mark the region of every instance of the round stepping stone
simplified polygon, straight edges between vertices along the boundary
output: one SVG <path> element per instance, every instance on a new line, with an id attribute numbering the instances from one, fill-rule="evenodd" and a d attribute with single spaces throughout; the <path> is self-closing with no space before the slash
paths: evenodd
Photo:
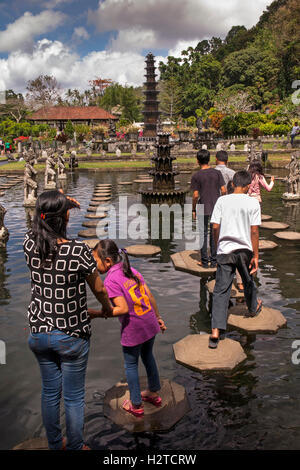
<path id="1" fill-rule="evenodd" d="M 103 212 L 102 213 L 94 214 L 87 214 L 86 213 L 85 218 L 92 219 L 101 219 L 107 217 L 107 214 Z"/>
<path id="2" fill-rule="evenodd" d="M 98 224 L 100 224 L 98 228 L 103 227 L 108 225 L 108 221 L 106 222 L 102 220 L 93 220 L 89 221 L 83 221 L 82 226 L 90 228 L 93 228 L 98 226 Z"/>
<path id="3" fill-rule="evenodd" d="M 228 371 L 234 369 L 239 364 L 246 359 L 246 355 L 243 350 L 239 342 L 226 338 L 224 340 L 220 340 L 216 349 L 210 349 L 208 345 L 209 335 L 207 334 L 196 334 L 187 336 L 173 345 L 173 348 L 176 362 L 196 371 Z"/>
<path id="4" fill-rule="evenodd" d="M 101 196 L 106 197 L 111 196 L 111 192 L 109 191 L 96 191 L 93 193 L 93 197 L 98 197 L 96 196 L 101 197 Z"/>
<path id="5" fill-rule="evenodd" d="M 237 305 L 229 309 L 228 324 L 229 325 L 240 330 L 253 333 L 276 333 L 278 329 L 286 325 L 287 321 L 280 311 L 267 307 L 263 306 L 261 312 L 257 316 L 252 318 L 247 318 L 243 316 L 247 311 L 247 306 L 244 304 L 237 304 Z"/>
<path id="6" fill-rule="evenodd" d="M 159 247 L 151 245 L 134 245 L 126 247 L 126 250 L 129 255 L 138 257 L 141 256 L 150 256 L 155 255 L 161 252 L 161 250 Z"/>
<path id="7" fill-rule="evenodd" d="M 93 250 L 98 243 L 99 241 L 99 239 L 97 238 L 93 239 L 90 239 L 84 240 L 84 242 L 87 246 Z"/>
<path id="8" fill-rule="evenodd" d="M 182 271 L 200 277 L 206 275 L 210 275 L 216 271 L 216 268 L 204 268 L 196 263 L 201 260 L 200 252 L 196 250 L 184 250 L 186 251 L 179 252 L 171 255 L 171 259 L 176 270 Z"/>
<path id="9" fill-rule="evenodd" d="M 110 184 L 104 185 L 105 184 L 101 185 L 97 185 L 96 184 L 95 189 L 110 189 L 112 185 Z"/>
<path id="10" fill-rule="evenodd" d="M 144 179 L 146 180 L 135 180 L 132 182 L 137 183 L 148 183 L 153 181 L 153 179 L 146 179 L 148 180 Z"/>
<path id="11" fill-rule="evenodd" d="M 48 447 L 48 443 L 47 438 L 34 438 L 25 441 L 15 446 L 14 446 L 12 450 L 49 450 Z"/>
<path id="12" fill-rule="evenodd" d="M 259 240 L 259 250 L 270 250 L 274 249 L 279 246 L 274 242 L 269 240 Z"/>
<path id="13" fill-rule="evenodd" d="M 99 206 L 90 206 L 87 208 L 87 212 L 95 212 L 95 214 L 98 210 L 99 212 L 99 213 L 107 211 L 111 210 L 110 209 L 110 207 L 102 206 L 101 206 L 99 202 Z"/>
<path id="14" fill-rule="evenodd" d="M 127 382 L 120 382 L 107 391 L 104 398 L 103 407 L 104 415 L 118 425 L 133 433 L 167 431 L 177 423 L 186 413 L 190 411 L 190 407 L 186 392 L 183 386 L 164 378 L 160 378 L 161 386 L 159 393 L 162 399 L 162 405 L 159 407 L 153 406 L 151 403 L 143 402 L 144 410 L 144 416 L 137 418 L 122 409 L 122 405 L 125 400 L 130 398 L 129 393 Z M 147 379 L 141 376 L 140 381 L 141 390 L 147 388 Z"/>
<path id="15" fill-rule="evenodd" d="M 129 185 L 133 183 L 131 182 L 120 182 L 117 184 L 122 185 Z"/>
<path id="16" fill-rule="evenodd" d="M 239 292 L 237 288 L 236 288 L 233 283 L 232 286 L 230 297 L 233 298 L 244 298 L 244 294 L 243 292 Z M 215 279 L 206 283 L 206 287 L 210 295 L 211 293 L 212 295 L 215 285 Z"/>
<path id="17" fill-rule="evenodd" d="M 292 241 L 300 241 L 300 233 L 298 232 L 287 231 L 285 232 L 277 232 L 273 235 L 280 239 Z"/>
<path id="18" fill-rule="evenodd" d="M 94 238 L 98 236 L 104 236 L 108 235 L 108 232 L 105 231 L 100 229 L 97 230 L 93 228 L 89 228 L 89 229 L 82 230 L 78 232 L 78 236 L 80 237 L 87 238 Z"/>
<path id="19" fill-rule="evenodd" d="M 276 230 L 285 229 L 289 227 L 289 226 L 290 225 L 279 222 L 272 221 L 270 222 L 262 222 L 260 226 L 261 228 L 268 229 Z"/>
<path id="20" fill-rule="evenodd" d="M 266 215 L 262 214 L 261 216 L 261 220 L 264 221 L 268 221 L 272 219 L 272 216 L 268 215 Z"/>
<path id="21" fill-rule="evenodd" d="M 179 172 L 181 173 L 179 174 L 187 174 L 191 173 L 191 170 L 184 170 Z"/>
<path id="22" fill-rule="evenodd" d="M 91 199 L 90 204 L 92 206 L 97 206 L 100 204 L 98 203 L 105 202 L 111 200 L 111 198 L 109 197 L 103 197 L 99 198 L 95 198 Z"/>

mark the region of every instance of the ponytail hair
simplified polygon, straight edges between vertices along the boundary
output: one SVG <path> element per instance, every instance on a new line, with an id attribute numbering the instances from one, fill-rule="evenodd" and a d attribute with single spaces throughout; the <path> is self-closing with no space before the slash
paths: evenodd
<path id="1" fill-rule="evenodd" d="M 57 190 L 44 191 L 37 199 L 32 227 L 33 236 L 39 255 L 41 262 L 41 266 L 44 266 L 47 258 L 48 258 L 52 261 L 55 257 L 57 250 L 57 239 L 66 238 L 67 222 L 67 212 L 72 208 L 78 207 L 78 205 L 73 201 L 67 198 L 64 194 Z"/>
<path id="2" fill-rule="evenodd" d="M 131 267 L 126 249 L 123 248 L 119 249 L 115 242 L 110 239 L 105 239 L 99 241 L 95 248 L 102 262 L 104 262 L 106 258 L 110 258 L 114 265 L 122 261 L 123 263 L 123 273 L 127 278 L 132 279 L 136 281 L 139 286 L 141 282 L 138 276 L 133 273 Z"/>

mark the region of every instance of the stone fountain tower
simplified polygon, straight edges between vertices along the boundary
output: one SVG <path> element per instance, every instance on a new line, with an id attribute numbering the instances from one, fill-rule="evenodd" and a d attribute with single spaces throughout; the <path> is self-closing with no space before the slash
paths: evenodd
<path id="1" fill-rule="evenodd" d="M 160 113 L 158 109 L 159 103 L 158 99 L 157 99 L 159 92 L 156 88 L 157 86 L 155 70 L 154 57 L 152 53 L 149 53 L 146 57 L 146 82 L 144 83 L 145 87 L 144 93 L 146 98 L 144 102 L 145 107 L 143 112 L 144 116 L 144 128 L 143 137 L 152 138 L 156 138 L 157 128 L 157 123 Z"/>
<path id="2" fill-rule="evenodd" d="M 157 150 L 156 155 L 151 158 L 154 168 L 149 171 L 149 173 L 153 178 L 152 188 L 143 189 L 139 192 L 142 194 L 142 202 L 146 204 L 160 204 L 164 203 L 169 204 L 177 203 L 182 204 L 185 202 L 185 195 L 189 191 L 176 188 L 175 181 L 175 176 L 179 174 L 179 172 L 173 169 L 172 165 L 176 157 L 171 155 L 171 148 L 175 145 L 169 142 L 170 133 L 158 133 L 157 136 L 158 140 L 155 146 Z"/>

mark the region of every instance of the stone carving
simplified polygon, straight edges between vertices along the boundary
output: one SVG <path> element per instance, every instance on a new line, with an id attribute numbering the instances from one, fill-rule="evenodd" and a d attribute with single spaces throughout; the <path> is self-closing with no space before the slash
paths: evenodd
<path id="1" fill-rule="evenodd" d="M 286 167 L 289 171 L 289 175 L 284 179 L 287 183 L 287 192 L 282 195 L 283 200 L 300 200 L 300 166 L 299 153 L 296 154 L 292 155 L 290 163 Z"/>
<path id="2" fill-rule="evenodd" d="M 116 150 L 116 155 L 118 158 L 121 157 L 121 151 L 118 147 Z"/>
<path id="3" fill-rule="evenodd" d="M 45 174 L 45 186 L 44 184 L 45 189 L 55 189 L 56 187 L 56 183 L 55 179 L 56 173 L 55 167 L 56 163 L 54 159 L 53 149 L 49 149 L 47 153 L 46 163 Z"/>
<path id="4" fill-rule="evenodd" d="M 249 144 L 247 143 L 245 144 L 244 145 L 244 150 L 245 152 L 249 152 Z"/>
<path id="5" fill-rule="evenodd" d="M 64 151 L 60 150 L 58 153 L 58 179 L 65 179 L 67 178 L 66 171 L 64 153 Z"/>
<path id="6" fill-rule="evenodd" d="M 216 147 L 216 151 L 220 151 L 224 150 L 224 144 L 223 142 L 219 142 Z"/>
<path id="7" fill-rule="evenodd" d="M 8 241 L 9 235 L 9 233 L 7 229 L 4 225 L 4 217 L 7 211 L 0 203 L 0 247 L 4 247 L 5 246 L 7 241 Z"/>
<path id="8" fill-rule="evenodd" d="M 75 150 L 73 150 L 70 155 L 69 164 L 69 168 L 72 173 L 73 169 L 78 167 L 78 165 L 77 154 Z"/>
<path id="9" fill-rule="evenodd" d="M 36 180 L 37 172 L 34 168 L 35 155 L 31 150 L 27 151 L 25 150 L 23 155 L 26 163 L 24 174 L 24 206 L 31 207 L 35 206 L 37 198 L 37 190 L 38 186 Z"/>
<path id="10" fill-rule="evenodd" d="M 235 151 L 236 149 L 235 145 L 233 142 L 230 146 L 230 151 Z"/>
<path id="11" fill-rule="evenodd" d="M 252 143 L 251 141 L 250 147 L 248 151 L 248 162 L 251 163 L 255 160 L 262 161 L 262 145 L 261 141 L 253 141 Z"/>

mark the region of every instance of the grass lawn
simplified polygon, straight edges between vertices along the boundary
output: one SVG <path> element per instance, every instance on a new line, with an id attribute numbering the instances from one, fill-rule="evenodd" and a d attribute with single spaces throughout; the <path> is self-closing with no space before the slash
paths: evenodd
<path id="1" fill-rule="evenodd" d="M 123 168 L 136 168 L 151 167 L 150 161 L 146 160 L 142 161 L 116 161 L 112 160 L 110 161 L 95 161 L 79 162 L 79 169 Z M 25 160 L 20 162 L 10 162 L 1 166 L 0 169 L 0 173 L 9 170 L 23 170 L 25 166 Z M 291 155 L 289 154 L 269 154 L 269 160 L 271 164 L 276 162 L 277 163 L 282 161 L 286 164 L 290 161 Z M 175 160 L 175 164 L 196 164 L 196 158 L 197 157 L 193 156 L 189 158 L 185 157 L 180 157 Z M 229 162 L 245 163 L 246 159 L 246 155 L 236 155 L 229 157 Z M 34 168 L 39 171 L 44 170 L 46 164 L 37 164 Z M 215 163 L 215 159 L 216 158 L 212 157 L 211 162 L 213 164 Z"/>

